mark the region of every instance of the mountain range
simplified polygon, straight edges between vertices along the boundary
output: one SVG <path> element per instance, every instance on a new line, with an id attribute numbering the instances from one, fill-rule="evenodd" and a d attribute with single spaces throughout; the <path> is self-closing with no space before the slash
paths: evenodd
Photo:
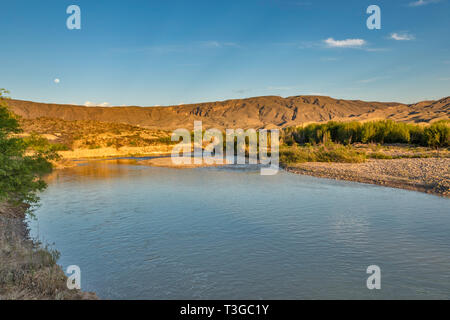
<path id="1" fill-rule="evenodd" d="M 49 118 L 69 121 L 80 120 L 90 120 L 114 123 L 123 123 L 152 129 L 173 130 L 177 128 L 183 128 L 192 129 L 194 120 L 202 120 L 204 128 L 261 128 L 278 128 L 316 122 L 357 120 L 362 121 L 385 119 L 391 119 L 397 121 L 416 123 L 423 122 L 427 123 L 449 118 L 450 112 L 450 96 L 434 101 L 424 101 L 413 104 L 406 104 L 394 102 L 369 102 L 357 100 L 348 100 L 336 99 L 325 96 L 294 96 L 285 98 L 277 96 L 262 96 L 251 98 L 162 107 L 140 107 L 136 106 L 118 107 L 90 107 L 73 105 L 42 103 L 11 99 L 7 102 L 15 113 L 26 119 Z"/>

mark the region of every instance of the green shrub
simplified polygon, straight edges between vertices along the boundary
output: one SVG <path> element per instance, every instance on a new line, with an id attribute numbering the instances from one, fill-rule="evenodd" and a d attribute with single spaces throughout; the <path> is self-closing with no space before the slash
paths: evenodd
<path id="1" fill-rule="evenodd" d="M 375 152 L 370 154 L 369 153 L 368 157 L 374 159 L 393 159 L 393 157 L 389 155 L 387 155 L 381 152 Z"/>
<path id="2" fill-rule="evenodd" d="M 450 145 L 450 121 L 446 120 L 440 121 L 426 127 L 421 125 L 409 124 L 387 120 L 382 120 L 363 123 L 354 121 L 352 122 L 337 122 L 331 121 L 324 124 L 310 124 L 304 127 L 284 129 L 284 141 L 288 141 L 290 145 L 293 141 L 297 143 L 303 145 L 307 143 L 316 144 L 324 144 L 331 142 L 342 144 L 363 143 L 392 143 L 413 144 L 434 147 L 446 147 Z"/>
<path id="3" fill-rule="evenodd" d="M 440 121 L 435 123 L 424 129 L 424 137 L 426 145 L 433 147 L 446 147 L 450 146 L 450 127 L 447 121 Z"/>
<path id="4" fill-rule="evenodd" d="M 42 180 L 42 176 L 51 171 L 52 166 L 49 160 L 55 157 L 55 154 L 49 150 L 37 150 L 30 155 L 26 154 L 30 146 L 25 140 L 13 135 L 21 132 L 17 117 L 8 109 L 5 96 L 6 90 L 0 88 L 0 202 L 8 202 L 12 204 L 17 204 L 26 203 L 31 205 L 36 203 L 38 200 L 37 192 L 43 190 L 46 186 L 45 182 Z"/>
<path id="5" fill-rule="evenodd" d="M 45 138 L 33 132 L 30 136 L 23 138 L 24 142 L 26 143 L 27 147 L 33 150 L 38 152 L 45 153 L 61 151 L 66 151 L 70 149 L 67 145 L 59 143 L 52 143 L 50 142 Z"/>
<path id="6" fill-rule="evenodd" d="M 285 164 L 301 163 L 306 162 L 332 162 L 355 163 L 360 163 L 366 160 L 365 154 L 354 149 L 354 147 L 328 143 L 330 144 L 320 146 L 288 147 L 281 148 L 280 153 L 280 161 Z"/>

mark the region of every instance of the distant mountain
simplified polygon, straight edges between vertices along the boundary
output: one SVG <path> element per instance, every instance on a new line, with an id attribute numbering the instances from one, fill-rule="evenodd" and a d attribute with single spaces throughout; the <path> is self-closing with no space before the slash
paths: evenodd
<path id="1" fill-rule="evenodd" d="M 284 98 L 276 96 L 263 96 L 259 97 L 175 106 L 159 107 L 89 107 L 70 105 L 49 104 L 18 100 L 9 100 L 8 103 L 14 112 L 27 119 L 34 119 L 42 117 L 69 120 L 91 120 L 115 123 L 124 123 L 148 128 L 172 130 L 178 128 L 192 129 L 194 120 L 202 120 L 204 127 L 229 128 L 270 128 L 290 126 L 313 122 L 360 120 L 389 119 L 406 122 L 430 122 L 442 119 L 448 119 L 450 114 L 450 96 L 437 101 L 426 101 L 409 105 L 392 102 L 368 102 L 357 100 L 345 100 L 322 96 L 296 96 Z"/>

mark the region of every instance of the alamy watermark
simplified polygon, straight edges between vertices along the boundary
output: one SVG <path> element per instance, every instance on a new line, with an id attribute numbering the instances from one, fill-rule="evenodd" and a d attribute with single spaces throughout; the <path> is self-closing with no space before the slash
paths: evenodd
<path id="1" fill-rule="evenodd" d="M 262 175 L 275 175 L 279 169 L 279 129 L 268 130 L 264 129 L 259 130 L 251 129 L 226 129 L 225 132 L 214 128 L 203 131 L 202 121 L 194 121 L 194 133 L 186 129 L 178 129 L 174 131 L 171 137 L 171 141 L 180 142 L 172 148 L 171 160 L 176 165 L 205 164 L 209 165 L 234 164 L 250 164 L 259 164 L 262 166 L 260 171 Z"/>
<path id="2" fill-rule="evenodd" d="M 381 29 L 381 10 L 379 6 L 377 5 L 371 5 L 367 8 L 366 12 L 367 14 L 371 14 L 368 18 L 366 22 L 367 28 L 370 30 L 378 29 L 377 30 Z"/>
<path id="3" fill-rule="evenodd" d="M 368 289 L 370 290 L 377 289 L 381 289 L 381 270 L 379 266 L 375 265 L 370 265 L 372 266 L 367 267 L 366 274 L 371 274 L 367 279 L 366 284 Z"/>
<path id="4" fill-rule="evenodd" d="M 77 30 L 81 29 L 81 8 L 77 5 L 71 5 L 66 8 L 66 13 L 70 15 L 67 19 L 66 24 L 67 28 L 70 30 L 78 29 Z M 370 15 L 366 21 L 367 28 L 370 30 L 378 29 L 377 30 L 381 29 L 381 8 L 377 5 L 370 5 L 365 12 Z"/>
<path id="5" fill-rule="evenodd" d="M 80 290 L 81 288 L 81 270 L 79 266 L 75 265 L 71 265 L 67 267 L 66 274 L 68 275 L 67 282 L 67 287 L 70 291 L 75 289 Z"/>
<path id="6" fill-rule="evenodd" d="M 66 23 L 66 25 L 69 30 L 72 30 L 77 29 L 77 30 L 81 29 L 81 10 L 79 6 L 75 5 L 71 5 L 67 7 L 66 13 L 71 15 L 67 18 Z"/>

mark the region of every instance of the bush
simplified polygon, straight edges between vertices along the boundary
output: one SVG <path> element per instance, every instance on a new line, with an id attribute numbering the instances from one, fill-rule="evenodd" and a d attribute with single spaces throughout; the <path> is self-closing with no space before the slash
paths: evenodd
<path id="1" fill-rule="evenodd" d="M 58 143 L 51 143 L 45 138 L 35 133 L 33 133 L 28 137 L 26 137 L 22 140 L 27 144 L 28 148 L 38 152 L 45 153 L 61 151 L 66 151 L 70 149 L 67 145 Z"/>
<path id="2" fill-rule="evenodd" d="M 387 155 L 381 152 L 375 152 L 370 154 L 369 153 L 369 158 L 376 159 L 393 159 L 393 157 L 389 155 Z"/>
<path id="3" fill-rule="evenodd" d="M 366 160 L 365 154 L 356 150 L 350 146 L 345 146 L 337 144 L 328 144 L 317 147 L 310 146 L 298 147 L 285 147 L 280 150 L 280 161 L 285 164 L 309 162 L 331 162 L 354 163 L 360 163 Z"/>
<path id="4" fill-rule="evenodd" d="M 426 127 L 419 125 L 409 124 L 397 122 L 390 120 L 383 120 L 363 123 L 354 121 L 352 122 L 337 122 L 331 121 L 324 124 L 311 124 L 304 127 L 296 128 L 289 128 L 284 130 L 284 140 L 291 144 L 293 139 L 297 144 L 304 144 L 308 143 L 315 144 L 324 144 L 331 142 L 342 144 L 363 143 L 409 143 L 432 147 L 448 147 L 450 144 L 450 121 L 446 120 L 440 121 Z"/>
<path id="5" fill-rule="evenodd" d="M 435 123 L 424 129 L 424 137 L 426 145 L 433 147 L 446 147 L 450 146 L 450 127 L 447 121 L 440 121 Z"/>
<path id="6" fill-rule="evenodd" d="M 30 155 L 26 155 L 29 150 L 29 143 L 23 139 L 13 135 L 21 132 L 17 117 L 8 109 L 5 98 L 6 90 L 0 88 L 0 202 L 7 202 L 14 205 L 24 203 L 32 205 L 38 201 L 37 192 L 43 190 L 46 186 L 45 182 L 42 180 L 42 176 L 51 171 L 52 166 L 48 160 L 52 159 L 56 155 L 48 150 L 36 150 Z"/>

